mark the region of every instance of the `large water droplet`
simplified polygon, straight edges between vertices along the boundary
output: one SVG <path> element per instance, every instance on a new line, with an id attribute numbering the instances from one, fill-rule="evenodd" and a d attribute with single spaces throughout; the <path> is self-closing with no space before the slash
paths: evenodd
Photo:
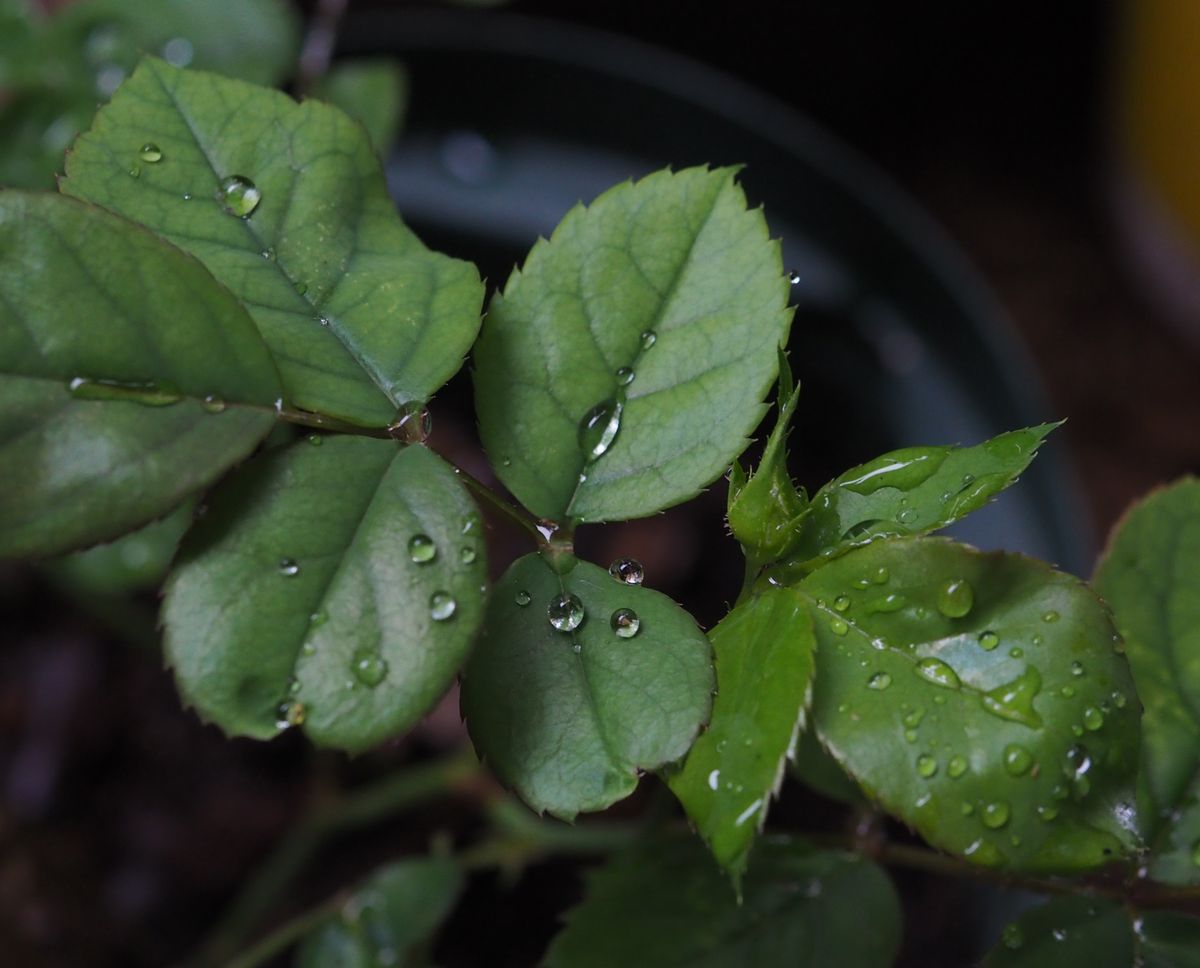
<path id="1" fill-rule="evenodd" d="M 152 407 L 167 406 L 180 402 L 183 398 L 182 393 L 174 386 L 165 382 L 155 383 L 148 382 L 144 383 L 124 382 L 77 377 L 69 381 L 67 388 L 72 398 L 84 400 L 119 401 L 130 402 Z"/>
<path id="2" fill-rule="evenodd" d="M 454 615 L 457 607 L 456 599 L 447 591 L 436 591 L 430 597 L 429 604 L 431 617 L 436 621 L 446 621 Z"/>
<path id="3" fill-rule="evenodd" d="M 886 690 L 891 684 L 892 678 L 888 672 L 877 672 L 870 677 L 867 682 L 868 688 L 879 691 Z"/>
<path id="4" fill-rule="evenodd" d="M 615 378 L 618 385 L 623 387 L 631 384 L 635 378 L 635 373 L 633 369 L 629 367 L 622 367 L 615 371 Z"/>
<path id="5" fill-rule="evenodd" d="M 956 754 L 950 758 L 947 764 L 947 774 L 950 778 L 955 779 L 959 778 L 965 774 L 968 768 L 968 761 L 964 756 Z"/>
<path id="6" fill-rule="evenodd" d="M 387 425 L 387 430 L 392 438 L 405 443 L 421 443 L 429 437 L 432 431 L 432 415 L 424 405 L 419 403 L 408 403 L 398 409 L 394 419 Z"/>
<path id="7" fill-rule="evenodd" d="M 248 218 L 258 206 L 263 195 L 250 179 L 240 175 L 232 175 L 225 178 L 220 185 L 218 197 L 227 213 L 242 218 Z"/>
<path id="8" fill-rule="evenodd" d="M 407 546 L 410 559 L 415 563 L 427 563 L 433 561 L 437 554 L 437 547 L 432 538 L 422 533 L 418 533 L 410 538 Z"/>
<path id="9" fill-rule="evenodd" d="M 294 559 L 288 558 L 284 558 L 279 561 L 278 569 L 281 574 L 288 577 L 294 576 L 300 572 L 300 565 Z"/>
<path id="10" fill-rule="evenodd" d="M 849 609 L 851 602 L 850 598 L 845 595 L 839 595 L 834 599 L 833 606 L 836 611 L 840 612 L 844 612 Z"/>
<path id="11" fill-rule="evenodd" d="M 648 349 L 655 345 L 657 338 L 656 333 L 652 330 L 647 330 L 642 332 L 640 337 L 641 343 L 643 349 Z"/>
<path id="12" fill-rule="evenodd" d="M 619 608 L 612 613 L 610 620 L 610 625 L 617 636 L 626 639 L 634 637 L 640 629 L 641 620 L 634 610 L 627 608 Z"/>
<path id="13" fill-rule="evenodd" d="M 981 648 L 987 651 L 992 651 L 999 645 L 1000 639 L 999 635 L 993 631 L 988 630 L 980 633 L 978 640 Z"/>
<path id="14" fill-rule="evenodd" d="M 144 162 L 153 164 L 161 161 L 163 156 L 162 152 L 157 145 L 147 142 L 141 148 L 139 152 L 139 158 Z"/>
<path id="15" fill-rule="evenodd" d="M 930 657 L 919 661 L 915 668 L 918 674 L 927 680 L 939 686 L 950 688 L 957 688 L 961 685 L 959 678 L 952 668 L 946 663 L 936 658 Z"/>
<path id="16" fill-rule="evenodd" d="M 567 632 L 572 631 L 580 626 L 585 616 L 585 609 L 579 598 L 572 594 L 561 594 L 552 599 L 547 608 L 547 616 L 552 627 L 559 631 Z"/>
<path id="17" fill-rule="evenodd" d="M 1097 731 L 1103 727 L 1104 723 L 1104 716 L 1100 711 L 1094 707 L 1088 707 L 1084 710 L 1082 719 L 1084 728 L 1090 731 Z"/>
<path id="18" fill-rule="evenodd" d="M 903 490 L 911 490 L 927 480 L 938 468 L 944 460 L 949 449 L 944 447 L 910 448 L 884 455 L 858 468 L 853 478 L 844 481 L 839 485 L 861 495 L 869 495 L 884 487 L 891 487 Z"/>
<path id="19" fill-rule="evenodd" d="M 611 399 L 598 404 L 588 411 L 581 421 L 579 431 L 579 443 L 586 461 L 590 462 L 598 459 L 609 449 L 616 438 L 620 429 L 623 406 L 622 400 Z"/>
<path id="20" fill-rule="evenodd" d="M 641 585 L 644 579 L 644 570 L 642 564 L 634 558 L 628 557 L 623 557 L 613 561 L 609 566 L 608 571 L 611 577 L 620 582 L 630 585 Z"/>
<path id="21" fill-rule="evenodd" d="M 1034 667 L 1029 665 L 1020 676 L 984 694 L 981 698 L 982 704 L 986 710 L 999 717 L 1034 728 L 1040 728 L 1043 722 L 1033 705 L 1034 699 L 1041 690 L 1042 681 L 1039 671 Z"/>
<path id="22" fill-rule="evenodd" d="M 386 676 L 388 669 L 388 664 L 379 653 L 372 650 L 360 649 L 354 653 L 352 663 L 353 673 L 358 680 L 368 687 L 374 687 L 380 684 Z"/>
<path id="23" fill-rule="evenodd" d="M 966 579 L 952 579 L 940 588 L 937 606 L 940 612 L 947 617 L 958 618 L 966 616 L 971 610 L 973 606 L 973 588 Z"/>
<path id="24" fill-rule="evenodd" d="M 936 759 L 932 756 L 927 754 L 922 754 L 917 758 L 916 765 L 916 769 L 919 776 L 927 779 L 933 777 L 936 773 L 938 767 Z"/>
<path id="25" fill-rule="evenodd" d="M 840 637 L 846 635 L 849 627 L 846 621 L 840 618 L 835 617 L 830 619 L 829 626 L 831 632 L 835 635 Z"/>
<path id="26" fill-rule="evenodd" d="M 1006 771 L 1012 776 L 1021 776 L 1028 773 L 1033 763 L 1032 754 L 1025 748 L 1017 744 L 1008 744 L 1003 751 L 1003 760 Z"/>
<path id="27" fill-rule="evenodd" d="M 981 811 L 981 822 L 990 829 L 995 830 L 1003 828 L 1010 820 L 1011 808 L 1006 801 L 999 800 L 985 804 Z"/>
<path id="28" fill-rule="evenodd" d="M 514 600 L 517 605 L 521 607 L 529 606 L 532 598 L 529 592 L 525 590 L 520 590 L 514 595 Z"/>

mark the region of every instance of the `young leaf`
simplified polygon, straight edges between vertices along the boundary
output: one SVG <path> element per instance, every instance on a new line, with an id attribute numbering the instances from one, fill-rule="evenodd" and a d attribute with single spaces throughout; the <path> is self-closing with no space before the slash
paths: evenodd
<path id="1" fill-rule="evenodd" d="M 126 221 L 60 196 L 3 192 L 0 201 L 0 556 L 52 555 L 112 539 L 167 513 L 252 451 L 274 424 L 273 402 L 279 393 L 278 377 L 260 337 L 243 309 L 198 262 Z"/>
<path id="2" fill-rule="evenodd" d="M 767 837 L 755 848 L 740 903 L 701 846 L 692 838 L 674 837 L 632 848 L 589 876 L 585 900 L 566 915 L 566 926 L 553 941 L 544 961 L 546 968 L 605 968 L 623 964 L 649 968 L 726 968 L 733 965 L 780 968 L 802 965 L 837 965 L 841 968 L 872 968 L 893 963 L 899 948 L 901 928 L 900 903 L 886 874 L 870 862 L 846 853 L 814 850 L 795 840 Z"/>
<path id="3" fill-rule="evenodd" d="M 456 903 L 463 886 L 462 872 L 452 859 L 426 857 L 406 859 L 381 868 L 355 889 L 342 906 L 340 915 L 331 918 L 308 935 L 299 948 L 296 963 L 299 968 L 375 968 L 382 965 L 410 968 L 425 961 L 414 960 L 413 955 L 429 943 Z"/>
<path id="4" fill-rule="evenodd" d="M 727 511 L 728 526 L 752 560 L 759 562 L 771 561 L 783 554 L 794 539 L 796 524 L 808 501 L 796 487 L 789 474 L 787 464 L 786 440 L 799 397 L 800 386 L 794 386 L 786 356 L 780 351 L 779 414 L 757 470 L 746 480 L 740 479 L 741 469 L 735 464 L 737 469 L 731 477 Z"/>
<path id="5" fill-rule="evenodd" d="M 579 812 L 602 809 L 633 792 L 640 771 L 657 768 L 684 755 L 710 712 L 714 680 L 709 643 L 690 616 L 660 592 L 618 581 L 596 565 L 581 561 L 561 576 L 540 555 L 530 554 L 516 561 L 492 590 L 483 633 L 466 668 L 462 689 L 462 710 L 478 754 L 533 808 L 569 820 Z"/>
<path id="6" fill-rule="evenodd" d="M 79 139 L 68 160 L 63 190 L 143 223 L 199 258 L 246 305 L 278 363 L 288 401 L 297 406 L 372 425 L 387 423 L 400 405 L 426 399 L 457 371 L 478 330 L 482 287 L 474 266 L 430 252 L 400 221 L 387 194 L 379 162 L 362 127 L 335 108 L 318 101 L 295 102 L 283 94 L 209 74 L 176 70 L 160 60 L 146 59 L 98 116 L 91 131 Z"/>
<path id="7" fill-rule="evenodd" d="M 1000 492 L 1012 484 L 1032 460 L 1043 439 L 1060 424 L 1046 424 L 1007 433 L 972 447 L 928 446 L 893 451 L 846 472 L 820 489 L 813 497 L 806 514 L 797 525 L 787 553 L 791 570 L 810 571 L 831 557 L 881 537 L 920 534 L 940 529 L 980 508 Z"/>
<path id="8" fill-rule="evenodd" d="M 1105 609 L 1082 582 L 1023 556 L 980 552 L 944 539 L 919 538 L 879 541 L 824 566 L 799 585 L 812 604 L 819 656 L 812 716 L 823 744 L 868 793 L 920 832 L 931 843 L 982 865 L 1032 871 L 1072 871 L 1098 866 L 1131 848 L 1138 727 L 1136 695 L 1125 659 L 1114 650 L 1115 637 Z"/>
<path id="9" fill-rule="evenodd" d="M 328 101 L 364 125 L 378 153 L 385 156 L 394 143 L 401 126 L 408 98 L 408 76 L 402 65 L 396 60 L 387 58 L 364 58 L 340 63 L 334 66 L 328 74 L 316 83 L 314 95 Z"/>
<path id="10" fill-rule="evenodd" d="M 1154 879 L 1173 884 L 1200 883 L 1200 742 L 1200 481 L 1189 477 L 1154 493 L 1133 508 L 1117 528 L 1095 575 L 1095 588 L 1111 605 L 1117 626 L 1127 644 L 1128 657 L 1144 707 L 1142 768 L 1150 801 L 1142 815 L 1145 832 L 1154 849 L 1149 868 Z"/>
<path id="11" fill-rule="evenodd" d="M 464 658 L 481 617 L 485 567 L 477 511 L 449 467 L 424 447 L 347 436 L 312 439 L 260 455 L 215 490 L 205 515 L 185 538 L 168 584 L 164 608 L 165 652 L 185 699 L 229 734 L 266 738 L 299 723 L 315 743 L 360 751 L 411 727 L 446 691 Z"/>
<path id="12" fill-rule="evenodd" d="M 761 211 L 749 211 L 732 169 L 693 169 L 672 173 L 665 170 L 609 190 L 588 207 L 571 210 L 548 241 L 540 241 L 491 306 L 475 356 L 476 403 L 483 442 L 503 483 L 536 515 L 557 520 L 601 521 L 644 516 L 687 499 L 724 472 L 764 413 L 762 401 L 777 367 L 777 348 L 785 337 L 790 317 L 778 243 L 770 240 Z"/>
<path id="13" fill-rule="evenodd" d="M 670 774 L 668 783 L 720 864 L 739 882 L 748 852 L 764 822 L 771 797 L 778 791 L 786 759 L 795 744 L 811 694 L 815 646 L 811 618 L 802 595 L 789 588 L 771 588 L 735 607 L 709 635 L 716 658 L 718 691 L 709 727 L 694 743 L 681 769 Z"/>
<path id="14" fill-rule="evenodd" d="M 983 961 L 983 968 L 1131 968 L 1200 968 L 1200 920 L 1179 913 L 1130 911 L 1102 898 L 1078 896 L 1055 898 L 1027 912 L 1006 927 L 999 942 Z"/>

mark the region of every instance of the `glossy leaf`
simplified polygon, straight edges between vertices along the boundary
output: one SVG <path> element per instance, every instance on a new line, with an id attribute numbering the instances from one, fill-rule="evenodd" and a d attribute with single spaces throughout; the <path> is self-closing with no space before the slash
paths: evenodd
<path id="1" fill-rule="evenodd" d="M 56 578 L 83 592 L 105 596 L 118 596 L 156 587 L 162 582 L 182 536 L 192 522 L 195 501 L 189 500 L 165 517 L 110 543 L 101 545 L 46 563 L 44 567 Z"/>
<path id="2" fill-rule="evenodd" d="M 799 585 L 812 604 L 819 651 L 812 717 L 823 744 L 872 797 L 916 829 L 932 844 L 986 866 L 1033 871 L 1072 871 L 1099 866 L 1134 846 L 1134 777 L 1139 736 L 1136 694 L 1105 609 L 1084 584 L 1031 559 L 1003 553 L 986 554 L 943 539 L 919 538 L 879 541 L 824 566 Z"/>
<path id="3" fill-rule="evenodd" d="M 397 60 L 386 58 L 364 58 L 342 62 L 334 66 L 326 76 L 318 81 L 314 92 L 316 96 L 331 103 L 364 125 L 378 153 L 386 155 L 394 143 L 401 126 L 408 99 L 408 76 L 402 65 Z"/>
<path id="4" fill-rule="evenodd" d="M 408 858 L 383 867 L 355 889 L 341 906 L 340 913 L 310 933 L 299 948 L 296 963 L 299 968 L 376 968 L 383 965 L 410 968 L 428 963 L 415 955 L 430 943 L 439 927 L 454 907 L 463 887 L 462 873 L 451 858 Z"/>
<path id="5" fill-rule="evenodd" d="M 825 749 L 812 728 L 807 728 L 802 732 L 796 745 L 792 766 L 793 775 L 804 784 L 827 798 L 856 808 L 867 804 L 867 799 L 857 785 Z"/>
<path id="6" fill-rule="evenodd" d="M 603 569 L 581 560 L 567 574 L 558 575 L 540 555 L 531 554 L 516 561 L 492 591 L 482 635 L 466 669 L 462 689 L 462 709 L 476 749 L 499 777 L 535 809 L 571 820 L 578 812 L 601 809 L 634 791 L 640 771 L 655 769 L 684 755 L 710 712 L 714 682 L 710 645 L 689 614 L 659 592 L 615 580 Z M 549 609 L 560 597 L 574 595 L 583 614 L 576 628 L 564 632 L 550 624 Z M 632 609 L 638 622 L 636 634 L 624 638 L 613 628 L 616 611 Z"/>
<path id="7" fill-rule="evenodd" d="M 1081 896 L 1056 898 L 1027 912 L 1006 927 L 999 942 L 983 962 L 984 968 L 1170 968 L 1200 968 L 1200 920 L 1180 914 L 1165 912 L 1130 912 L 1106 900 Z"/>
<path id="8" fill-rule="evenodd" d="M 428 251 L 398 218 L 388 196 L 378 160 L 362 127 L 332 106 L 313 100 L 297 104 L 285 95 L 209 74 L 180 70 L 148 58 L 106 106 L 69 156 L 63 190 L 143 223 L 198 257 L 243 301 L 277 360 L 289 403 L 365 424 L 387 424 L 401 404 L 425 400 L 457 370 L 478 329 L 482 289 L 475 267 Z M 148 143 L 162 155 L 155 163 L 139 158 Z"/>
<path id="9" fill-rule="evenodd" d="M 1200 481 L 1189 477 L 1154 493 L 1133 508 L 1117 528 L 1095 577 L 1095 589 L 1109 602 L 1118 628 L 1127 643 L 1128 657 L 1144 708 L 1142 766 L 1148 797 L 1142 817 L 1146 835 L 1155 849 L 1149 865 L 1153 878 L 1173 884 L 1200 883 L 1200 750 Z"/>
<path id="10" fill-rule="evenodd" d="M 704 850 L 693 838 L 673 837 L 636 847 L 589 875 L 585 900 L 566 915 L 566 927 L 554 940 L 544 962 L 547 968 L 602 968 L 625 964 L 648 968 L 724 968 L 734 965 L 788 968 L 799 965 L 837 965 L 843 968 L 875 968 L 892 963 L 898 951 L 901 931 L 900 903 L 887 876 L 876 865 L 850 854 L 814 850 L 797 841 L 771 837 L 757 844 L 748 870 L 741 904 Z"/>
<path id="11" fill-rule="evenodd" d="M 764 822 L 772 797 L 778 792 L 786 760 L 796 744 L 811 695 L 815 645 L 812 622 L 804 597 L 791 588 L 772 588 L 734 608 L 709 635 L 716 659 L 718 689 L 709 726 L 693 745 L 681 769 L 669 775 L 669 785 L 686 810 L 689 819 L 736 882 L 741 879 L 748 852 Z"/>
<path id="12" fill-rule="evenodd" d="M 51 555 L 109 540 L 163 515 L 246 456 L 274 425 L 273 401 L 279 393 L 278 377 L 260 337 L 246 313 L 198 262 L 123 220 L 61 196 L 0 193 L 0 556 Z"/>
<path id="13" fill-rule="evenodd" d="M 1032 460 L 1041 442 L 1058 424 L 1047 424 L 1010 432 L 973 447 L 928 446 L 893 451 L 846 472 L 819 490 L 813 497 L 807 512 L 797 524 L 795 537 L 787 552 L 791 570 L 810 571 L 828 558 L 881 537 L 922 534 L 939 529 L 986 505 L 994 496 L 1015 482 Z"/>
<path id="14" fill-rule="evenodd" d="M 349 436 L 318 438 L 261 454 L 213 492 L 205 517 L 188 533 L 168 582 L 164 613 L 166 654 L 185 700 L 229 734 L 266 738 L 298 724 L 315 743 L 353 750 L 365 749 L 412 726 L 446 691 L 463 661 L 482 614 L 484 555 L 478 513 L 448 465 L 422 447 Z"/>
<path id="15" fill-rule="evenodd" d="M 749 211 L 732 169 L 665 171 L 619 186 L 567 214 L 549 241 L 540 241 L 491 306 L 475 356 L 476 403 L 482 439 L 500 479 L 536 515 L 557 520 L 603 521 L 642 516 L 688 499 L 726 470 L 764 414 L 763 398 L 776 372 L 777 352 L 790 320 L 778 242 L 770 240 L 761 211 Z"/>
<path id="16" fill-rule="evenodd" d="M 799 398 L 800 386 L 794 386 L 786 356 L 780 351 L 779 412 L 758 467 L 747 479 L 736 462 L 730 481 L 727 516 L 730 529 L 753 563 L 769 561 L 782 555 L 794 539 L 796 527 L 807 505 L 806 495 L 797 489 L 788 472 L 786 445 L 787 437 Z"/>

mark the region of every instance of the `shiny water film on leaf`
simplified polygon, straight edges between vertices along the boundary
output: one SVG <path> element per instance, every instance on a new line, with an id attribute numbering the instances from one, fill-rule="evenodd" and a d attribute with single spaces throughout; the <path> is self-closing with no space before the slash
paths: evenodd
<path id="1" fill-rule="evenodd" d="M 490 596 L 483 631 L 464 672 L 461 707 L 476 750 L 498 776 L 534 808 L 568 820 L 581 811 L 600 810 L 634 791 L 640 771 L 655 769 L 684 755 L 710 713 L 714 681 L 710 645 L 691 617 L 667 597 L 646 587 L 615 582 L 603 568 L 581 561 L 561 576 L 540 556 L 533 553 L 514 562 Z M 638 625 L 634 635 L 625 635 L 611 618 L 622 609 L 635 613 Z"/>
<path id="2" fill-rule="evenodd" d="M 482 439 L 502 482 L 538 517 L 600 521 L 642 516 L 688 499 L 724 472 L 764 413 L 762 399 L 775 373 L 778 349 L 790 320 L 778 243 L 770 240 L 761 211 L 749 210 L 731 169 L 693 168 L 674 173 L 665 170 L 617 187 L 567 214 L 548 241 L 540 241 L 492 302 L 475 357 L 475 389 Z"/>
<path id="3" fill-rule="evenodd" d="M 1126 644 L 1127 654 L 1143 707 L 1141 761 L 1146 799 L 1141 816 L 1144 832 L 1152 848 L 1148 869 L 1154 879 L 1173 884 L 1200 884 L 1200 480 L 1188 477 L 1152 494 L 1131 509 L 1115 531 L 1095 576 L 1095 587 L 1113 609 L 1114 620 Z"/>
<path id="4" fill-rule="evenodd" d="M 318 449 L 303 441 L 259 455 L 213 492 L 207 513 L 186 539 L 168 583 L 164 607 L 165 651 L 185 700 L 229 734 L 265 738 L 297 723 L 276 714 L 281 701 L 302 708 L 302 730 L 317 744 L 353 750 L 365 749 L 410 728 L 447 690 L 464 659 L 483 612 L 484 549 L 467 565 L 453 552 L 464 542 L 459 523 L 478 514 L 449 466 L 421 446 L 403 448 L 389 441 L 332 436 Z M 414 560 L 410 548 L 415 536 L 427 539 L 440 550 L 427 560 Z"/>
<path id="5" fill-rule="evenodd" d="M 709 635 L 716 658 L 718 692 L 709 726 L 694 744 L 680 770 L 668 772 L 668 785 L 680 800 L 690 820 L 722 866 L 738 881 L 744 871 L 746 858 L 782 780 L 786 759 L 794 749 L 811 695 L 815 647 L 812 619 L 803 595 L 791 588 L 769 588 L 737 605 Z"/>
<path id="6" fill-rule="evenodd" d="M 400 406 L 425 400 L 458 370 L 476 335 L 483 291 L 475 266 L 428 251 L 399 218 L 388 194 L 378 159 L 363 128 L 334 107 L 314 99 L 298 104 L 282 93 L 201 72 L 179 70 L 160 60 L 146 59 L 72 149 L 62 190 L 142 223 L 200 259 L 245 305 L 277 361 L 288 403 L 363 424 L 386 426 Z M 139 178 L 128 177 L 129 159 L 149 140 L 163 153 L 160 163 L 141 166 Z"/>
<path id="7" fill-rule="evenodd" d="M 827 564 L 797 586 L 810 601 L 818 643 L 813 720 L 823 744 L 874 799 L 920 832 L 932 844 L 983 866 L 1032 871 L 1075 871 L 1099 866 L 1128 852 L 1136 843 L 1133 780 L 1139 736 L 1135 694 L 1126 661 L 1116 650 L 1107 611 L 1083 583 L 1024 556 L 981 552 L 943 539 L 909 538 L 878 541 Z M 971 607 L 958 616 L 940 609 L 949 582 L 972 587 Z M 840 595 L 849 599 L 843 611 L 833 607 Z"/>
<path id="8" fill-rule="evenodd" d="M 162 516 L 249 454 L 272 427 L 280 380 L 265 346 L 246 313 L 197 261 L 128 222 L 61 196 L 6 192 L 0 195 L 0 494 L 0 556 L 46 556 L 110 540 Z M 203 400 L 214 393 L 229 403 L 223 414 L 208 413 Z"/>

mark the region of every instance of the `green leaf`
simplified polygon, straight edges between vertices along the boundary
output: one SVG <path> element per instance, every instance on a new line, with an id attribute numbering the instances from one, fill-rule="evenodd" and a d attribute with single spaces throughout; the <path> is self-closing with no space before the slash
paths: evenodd
<path id="1" fill-rule="evenodd" d="M 450 468 L 426 448 L 358 437 L 314 437 L 258 456 L 214 491 L 206 514 L 187 536 L 168 582 L 164 613 L 166 654 L 185 699 L 229 734 L 267 738 L 299 722 L 314 743 L 352 750 L 363 750 L 410 727 L 442 696 L 460 667 L 482 615 L 482 585 L 486 575 L 478 514 Z"/>
<path id="2" fill-rule="evenodd" d="M 875 968 L 893 963 L 899 948 L 901 931 L 900 903 L 887 876 L 871 862 L 845 853 L 814 850 L 799 842 L 781 838 L 765 838 L 754 850 L 741 904 L 700 845 L 693 838 L 671 837 L 631 849 L 588 876 L 586 899 L 566 915 L 566 926 L 553 942 L 543 963 L 549 968 L 605 968 L 623 964 L 651 968 L 727 968 L 736 964 L 763 968 L 836 965 L 842 968 Z"/>
<path id="3" fill-rule="evenodd" d="M 809 787 L 827 798 L 849 806 L 858 807 L 866 804 L 867 800 L 858 786 L 824 748 L 812 729 L 804 729 L 800 735 L 792 762 L 792 771 L 794 776 Z"/>
<path id="4" fill-rule="evenodd" d="M 973 447 L 927 446 L 896 450 L 844 473 L 817 491 L 787 550 L 790 570 L 810 571 L 829 558 L 882 537 L 921 534 L 940 529 L 985 505 L 997 494 L 1012 484 L 1030 463 L 1043 439 L 1060 424 L 1054 423 L 1010 432 Z"/>
<path id="5" fill-rule="evenodd" d="M 384 965 L 405 968 L 426 963 L 423 958 L 413 957 L 430 942 L 455 905 L 463 887 L 462 873 L 451 858 L 408 858 L 381 868 L 355 889 L 342 906 L 340 914 L 314 930 L 302 943 L 297 954 L 296 968 L 373 968 Z"/>
<path id="6" fill-rule="evenodd" d="M 313 100 L 298 104 L 283 94 L 208 74 L 176 70 L 163 62 L 148 58 L 118 92 L 69 155 L 63 190 L 143 223 L 196 256 L 244 302 L 276 358 L 290 403 L 364 424 L 387 424 L 399 406 L 426 399 L 457 371 L 478 330 L 482 288 L 475 267 L 428 251 L 398 218 L 388 196 L 378 160 L 362 127 L 332 106 Z M 155 163 L 139 157 L 146 143 L 162 153 Z M 250 193 L 244 182 L 229 183 L 236 176 L 254 183 Z"/>
<path id="7" fill-rule="evenodd" d="M 1200 920 L 1177 913 L 1129 911 L 1109 901 L 1091 897 L 1060 897 L 1030 910 L 1006 927 L 1000 941 L 983 962 L 984 968 L 1188 968 L 1200 968 Z"/>
<path id="8" fill-rule="evenodd" d="M 807 498 L 796 487 L 789 474 L 787 465 L 786 440 L 799 397 L 800 386 L 794 386 L 786 356 L 780 351 L 779 413 L 758 468 L 748 480 L 740 479 L 741 468 L 735 464 L 737 469 L 731 477 L 727 511 L 729 527 L 753 562 L 770 561 L 782 555 L 795 537 L 795 528 L 807 505 Z"/>
<path id="9" fill-rule="evenodd" d="M 804 597 L 791 588 L 772 588 L 736 606 L 709 635 L 716 658 L 718 691 L 708 729 L 697 739 L 680 770 L 669 775 L 669 785 L 684 806 L 688 816 L 724 868 L 740 882 L 748 852 L 763 825 L 772 796 L 778 792 L 786 759 L 794 748 L 811 695 L 815 644 L 811 619 Z"/>
<path id="10" fill-rule="evenodd" d="M 115 541 L 48 562 L 44 566 L 53 576 L 75 589 L 101 596 L 119 596 L 161 585 L 182 536 L 192 522 L 195 502 L 189 499 L 169 515 Z"/>
<path id="11" fill-rule="evenodd" d="M 662 594 L 640 586 L 622 583 L 595 565 L 580 561 L 567 574 L 558 575 L 542 557 L 531 553 L 515 562 L 493 589 L 482 634 L 464 673 L 461 707 L 478 754 L 533 808 L 569 820 L 581 811 L 600 810 L 635 790 L 639 773 L 682 757 L 710 713 L 714 680 L 709 643 L 690 616 Z M 549 607 L 562 596 L 574 595 L 583 610 L 582 622 L 572 631 L 560 631 L 549 623 Z M 613 615 L 620 609 L 633 610 L 639 624 L 632 638 L 616 634 Z"/>
<path id="12" fill-rule="evenodd" d="M 364 58 L 339 63 L 317 83 L 314 92 L 316 96 L 333 104 L 364 125 L 378 153 L 385 154 L 394 143 L 401 127 L 408 99 L 408 75 L 401 63 L 391 58 Z"/>
<path id="13" fill-rule="evenodd" d="M 246 313 L 198 262 L 121 219 L 60 196 L 0 193 L 0 495 L 0 556 L 53 555 L 111 539 L 162 516 L 246 456 L 272 427 L 279 380 L 265 348 Z"/>
<path id="14" fill-rule="evenodd" d="M 1115 622 L 1127 645 L 1129 660 L 1144 708 L 1142 766 L 1148 800 L 1142 816 L 1146 834 L 1154 849 L 1149 868 L 1154 879 L 1173 884 L 1200 883 L 1200 721 L 1200 539 L 1200 480 L 1187 478 L 1154 493 L 1132 509 L 1117 528 L 1096 573 L 1095 587 L 1113 609 Z"/>
<path id="15" fill-rule="evenodd" d="M 1073 871 L 1099 866 L 1134 846 L 1134 777 L 1139 736 L 1136 692 L 1104 607 L 1083 583 L 1022 555 L 981 552 L 943 539 L 913 538 L 879 541 L 827 564 L 799 585 L 812 604 L 819 652 L 812 716 L 823 744 L 871 796 L 922 834 L 932 844 L 982 865 L 1029 871 Z"/>
<path id="16" fill-rule="evenodd" d="M 690 169 L 675 173 L 663 171 L 604 192 L 589 208 L 577 207 L 566 216 L 548 241 L 540 241 L 492 302 L 475 357 L 476 404 L 483 442 L 503 483 L 536 515 L 556 520 L 601 521 L 643 516 L 686 500 L 725 472 L 764 413 L 762 400 L 776 372 L 778 347 L 785 338 L 790 317 L 778 243 L 770 240 L 761 210 L 748 211 L 733 169 Z"/>

